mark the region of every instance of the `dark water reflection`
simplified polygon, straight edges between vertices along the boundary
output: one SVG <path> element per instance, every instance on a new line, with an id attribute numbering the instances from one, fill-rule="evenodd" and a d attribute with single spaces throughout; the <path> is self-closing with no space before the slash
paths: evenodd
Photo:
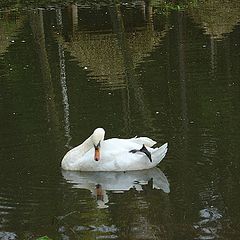
<path id="1" fill-rule="evenodd" d="M 236 239 L 240 236 L 239 227 L 240 211 L 239 142 L 240 115 L 239 110 L 240 42 L 239 9 L 234 4 L 234 10 L 225 12 L 221 9 L 209 19 L 209 5 L 181 12 L 172 12 L 163 15 L 157 6 L 143 2 L 133 5 L 126 4 L 92 7 L 70 5 L 66 7 L 19 12 L 0 12 L 0 81 L 1 131 L 0 218 L 0 239 L 34 239 L 45 234 L 55 239 L 187 239 Z M 62 157 L 68 149 L 84 140 L 98 126 L 103 126 L 107 132 L 107 137 L 128 137 L 136 135 L 147 135 L 160 143 L 169 142 L 169 151 L 167 157 L 160 165 L 165 182 L 169 182 L 171 191 L 161 190 L 153 188 L 154 177 L 143 172 L 143 179 L 122 193 L 102 188 L 103 182 L 93 182 L 94 176 L 83 178 L 94 187 L 95 195 L 85 188 L 75 186 L 80 182 L 69 177 L 78 173 L 62 173 L 60 167 Z M 99 209 L 99 198 L 107 196 L 107 208 Z M 231 18 L 226 17 L 231 11 Z M 139 186 L 143 191 L 137 191 Z"/>
<path id="2" fill-rule="evenodd" d="M 107 191 L 111 191 L 115 193 L 123 193 L 130 190 L 132 187 L 138 191 L 143 191 L 143 186 L 148 184 L 152 180 L 152 189 L 162 189 L 166 194 L 170 192 L 169 184 L 167 178 L 161 170 L 157 168 L 153 168 L 151 169 L 138 171 L 120 172 L 86 172 L 66 171 L 62 171 L 62 175 L 67 182 L 74 184 L 73 187 L 76 188 L 87 189 L 91 191 L 96 197 L 99 208 L 103 208 L 108 207 L 107 203 L 109 202 Z"/>

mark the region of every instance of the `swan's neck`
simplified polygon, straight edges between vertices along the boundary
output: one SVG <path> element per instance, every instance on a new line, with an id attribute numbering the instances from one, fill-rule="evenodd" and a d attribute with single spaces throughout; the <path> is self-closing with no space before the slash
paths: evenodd
<path id="1" fill-rule="evenodd" d="M 79 170 L 79 161 L 81 161 L 81 157 L 93 147 L 93 144 L 91 136 L 89 138 L 85 140 L 82 144 L 70 150 L 64 157 L 61 164 L 63 169 L 68 170 Z"/>
<path id="2" fill-rule="evenodd" d="M 87 152 L 93 147 L 92 139 L 91 136 L 85 140 L 82 144 L 77 147 L 76 148 L 76 149 L 79 153 L 79 156 L 82 156 Z"/>

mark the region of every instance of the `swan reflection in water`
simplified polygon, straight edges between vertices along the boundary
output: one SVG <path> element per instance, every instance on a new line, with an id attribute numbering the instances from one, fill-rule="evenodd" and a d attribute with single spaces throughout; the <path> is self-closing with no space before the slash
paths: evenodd
<path id="1" fill-rule="evenodd" d="M 162 190 L 166 193 L 170 192 L 169 184 L 167 179 L 163 172 L 159 169 L 155 167 L 151 169 L 134 171 L 120 172 L 86 172 L 68 171 L 62 170 L 62 174 L 65 180 L 69 183 L 73 184 L 72 188 L 78 188 L 91 190 L 92 194 L 96 196 L 97 202 L 99 208 L 104 208 L 109 207 L 105 204 L 109 202 L 108 198 L 107 191 L 110 191 L 114 193 L 122 193 L 131 189 L 132 187 L 138 191 L 143 191 L 142 185 L 147 185 L 152 180 L 152 188 Z"/>

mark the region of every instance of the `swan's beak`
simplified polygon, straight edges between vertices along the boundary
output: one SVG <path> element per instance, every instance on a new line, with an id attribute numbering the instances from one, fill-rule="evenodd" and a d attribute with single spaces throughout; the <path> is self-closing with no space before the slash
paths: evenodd
<path id="1" fill-rule="evenodd" d="M 102 186 L 99 184 L 96 185 L 96 190 L 97 200 L 99 200 L 103 201 L 104 199 L 103 200 L 104 196 Z"/>
<path id="2" fill-rule="evenodd" d="M 99 161 L 100 159 L 100 147 L 95 147 L 95 156 L 94 157 L 95 161 Z"/>

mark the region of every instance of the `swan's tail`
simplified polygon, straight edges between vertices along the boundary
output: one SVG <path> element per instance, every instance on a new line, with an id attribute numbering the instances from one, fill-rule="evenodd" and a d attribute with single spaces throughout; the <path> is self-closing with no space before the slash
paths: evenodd
<path id="1" fill-rule="evenodd" d="M 154 163 L 155 161 L 156 165 L 161 162 L 161 161 L 165 156 L 167 152 L 168 148 L 168 143 L 163 144 L 161 147 L 158 148 L 155 148 L 153 152 L 151 153 L 153 161 Z"/>

